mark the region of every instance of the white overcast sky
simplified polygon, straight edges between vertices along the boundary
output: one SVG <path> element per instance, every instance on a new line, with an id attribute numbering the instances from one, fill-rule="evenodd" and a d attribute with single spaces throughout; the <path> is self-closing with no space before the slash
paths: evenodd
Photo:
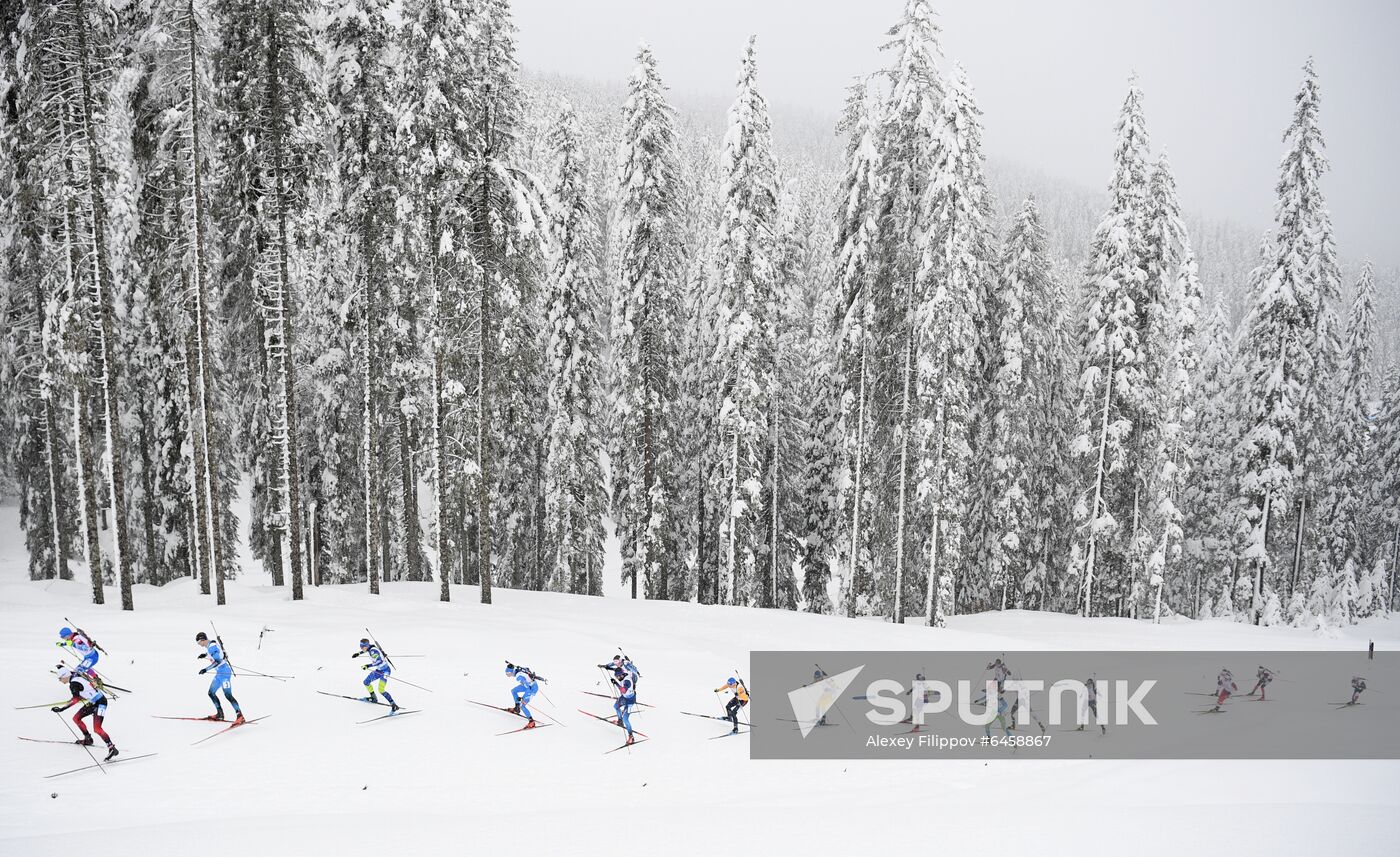
<path id="1" fill-rule="evenodd" d="M 1400 265 L 1396 198 L 1400 191 L 1396 144 L 1400 137 L 1400 2 L 1386 0 L 962 0 L 934 3 L 942 28 L 945 54 L 966 66 L 984 114 L 986 152 L 1089 187 L 1102 187 L 1110 176 L 1113 126 L 1129 73 L 1136 70 L 1143 84 L 1150 142 L 1170 153 L 1186 208 L 1262 230 L 1270 223 L 1282 141 L 1305 58 L 1314 56 L 1323 89 L 1323 127 L 1333 168 L 1324 185 L 1344 258 Z M 758 35 L 761 87 L 771 102 L 836 114 L 850 79 L 880 66 L 883 34 L 900 15 L 904 0 L 520 0 L 514 5 L 520 62 L 529 69 L 606 80 L 625 79 L 640 39 L 651 43 L 670 88 L 692 94 L 728 94 L 740 52 L 749 34 Z"/>

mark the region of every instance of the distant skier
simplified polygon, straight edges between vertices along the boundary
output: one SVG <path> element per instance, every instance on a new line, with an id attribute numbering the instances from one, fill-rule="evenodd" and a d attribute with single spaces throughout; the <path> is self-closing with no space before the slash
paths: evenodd
<path id="1" fill-rule="evenodd" d="M 911 697 L 913 714 L 908 721 L 914 725 L 910 733 L 920 732 L 923 719 L 923 711 L 928 703 L 937 701 L 938 692 L 927 688 L 925 675 L 917 672 L 910 689 L 904 693 Z"/>
<path id="2" fill-rule="evenodd" d="M 1011 676 L 1011 672 L 1005 662 L 999 657 L 987 665 L 987 669 L 992 670 L 998 693 L 1003 691 L 1005 681 Z"/>
<path id="3" fill-rule="evenodd" d="M 1257 691 L 1261 701 L 1266 700 L 1266 686 L 1274 680 L 1274 672 L 1260 664 L 1257 673 L 1257 679 L 1256 684 L 1247 695 L 1252 697 Z"/>
<path id="4" fill-rule="evenodd" d="M 1097 691 L 1096 680 L 1092 677 L 1085 680 L 1086 698 L 1086 706 L 1087 712 L 1093 715 L 1094 720 L 1098 720 L 1097 703 Z M 1106 734 L 1106 726 L 1100 722 L 1101 734 Z M 1076 731 L 1084 731 L 1084 724 L 1080 724 Z"/>
<path id="5" fill-rule="evenodd" d="M 108 703 L 107 697 L 86 675 L 64 665 L 58 665 L 58 680 L 67 685 L 72 697 L 66 704 L 52 706 L 51 710 L 59 714 L 73 705 L 81 703 L 82 707 L 76 712 L 72 719 L 84 737 L 74 743 L 84 746 L 91 746 L 94 742 L 83 719 L 92 716 L 93 729 L 106 744 L 108 751 L 104 761 L 112 759 L 118 755 L 118 751 L 112 739 L 102 727 Z"/>
<path id="6" fill-rule="evenodd" d="M 739 732 L 738 711 L 749 704 L 749 694 L 743 682 L 731 676 L 722 687 L 714 689 L 715 694 L 727 691 L 734 694 L 725 706 L 726 713 L 732 724 L 731 735 Z"/>
<path id="7" fill-rule="evenodd" d="M 221 690 L 235 711 L 235 725 L 242 724 L 245 720 L 239 704 L 231 692 L 232 667 L 225 656 L 219 643 L 210 641 L 204 632 L 198 632 L 195 639 L 197 644 L 206 649 L 204 653 L 198 654 L 197 659 L 207 659 L 211 662 L 198 672 L 202 675 L 212 670 L 215 674 L 207 693 L 216 708 L 216 714 L 203 719 L 213 721 L 223 721 L 225 717 L 217 692 Z"/>
<path id="8" fill-rule="evenodd" d="M 1353 693 L 1348 705 L 1355 705 L 1359 704 L 1358 700 L 1360 695 L 1366 688 L 1366 683 L 1364 678 L 1360 677 L 1353 677 L 1351 683 Z"/>
<path id="9" fill-rule="evenodd" d="M 516 683 L 511 692 L 514 704 L 510 712 L 527 717 L 526 729 L 534 728 L 538 725 L 528 707 L 528 703 L 539 690 L 539 683 L 541 679 L 527 667 L 514 665 L 507 661 L 505 671 L 506 675 L 514 678 Z"/>
<path id="10" fill-rule="evenodd" d="M 1216 704 L 1208 711 L 1219 712 L 1227 699 L 1238 690 L 1231 671 L 1223 667 L 1217 678 Z"/>
<path id="11" fill-rule="evenodd" d="M 817 714 L 816 726 L 829 726 L 825 713 L 834 704 L 835 690 L 835 682 L 818 666 L 814 672 L 812 684 L 822 684 L 822 693 L 817 702 L 816 714 Z"/>
<path id="12" fill-rule="evenodd" d="M 614 708 L 620 725 L 626 730 L 627 736 L 625 744 L 629 745 L 635 743 L 635 739 L 630 721 L 630 714 L 632 707 L 637 703 L 635 678 L 624 666 L 618 666 L 614 671 L 611 681 L 618 694 L 614 704 Z"/>
<path id="13" fill-rule="evenodd" d="M 1374 641 L 1370 640 L 1368 643 L 1368 660 L 1374 660 L 1374 652 L 1375 648 Z"/>
<path id="14" fill-rule="evenodd" d="M 382 651 L 367 638 L 362 638 L 359 642 L 359 650 L 352 657 L 368 656 L 370 663 L 364 665 L 362 669 L 371 671 L 362 682 L 368 693 L 365 701 L 377 703 L 376 691 L 373 685 L 378 681 L 378 691 L 391 706 L 391 714 L 398 712 L 400 708 L 386 688 L 392 669 Z"/>
<path id="15" fill-rule="evenodd" d="M 60 641 L 55 645 L 73 652 L 80 658 L 80 662 L 72 669 L 84 675 L 100 688 L 102 683 L 95 670 L 95 665 L 99 659 L 99 651 L 87 636 L 80 631 L 66 627 L 62 627 L 59 632 Z"/>
<path id="16" fill-rule="evenodd" d="M 620 668 L 623 669 L 629 673 L 634 688 L 637 686 L 641 677 L 639 670 L 629 657 L 623 654 L 619 654 L 614 656 L 610 662 L 598 665 L 599 668 L 613 672 Z"/>

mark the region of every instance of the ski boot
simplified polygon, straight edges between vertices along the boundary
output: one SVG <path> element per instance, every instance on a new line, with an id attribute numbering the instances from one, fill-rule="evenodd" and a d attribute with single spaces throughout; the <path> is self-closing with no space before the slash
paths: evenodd
<path id="1" fill-rule="evenodd" d="M 201 719 L 206 721 L 217 722 L 221 722 L 225 720 L 224 714 L 221 709 L 214 715 L 207 716 Z"/>
<path id="2" fill-rule="evenodd" d="M 400 706 L 397 705 L 397 703 L 391 703 L 391 710 L 390 714 L 397 714 L 400 710 Z"/>
<path id="3" fill-rule="evenodd" d="M 236 726 L 246 723 L 244 715 L 238 711 L 232 725 Z"/>
<path id="4" fill-rule="evenodd" d="M 108 752 L 103 761 L 110 761 L 119 755 L 119 751 L 114 744 L 108 744 Z"/>
<path id="5" fill-rule="evenodd" d="M 532 729 L 537 727 L 537 723 L 532 717 L 522 729 Z"/>
<path id="6" fill-rule="evenodd" d="M 635 737 L 630 731 L 626 740 L 624 746 L 631 745 L 636 742 Z"/>
<path id="7" fill-rule="evenodd" d="M 521 708 L 519 702 L 511 708 L 507 709 L 510 713 L 519 715 L 521 712 Z"/>
<path id="8" fill-rule="evenodd" d="M 732 728 L 730 733 L 729 734 L 733 735 L 739 733 L 739 729 L 737 725 Z"/>
<path id="9" fill-rule="evenodd" d="M 1077 727 L 1075 731 L 1084 731 L 1084 724 L 1083 726 L 1082 724 Z"/>
<path id="10" fill-rule="evenodd" d="M 369 695 L 361 700 L 366 701 L 372 704 L 377 704 L 378 700 L 376 695 L 374 691 L 370 691 Z"/>
<path id="11" fill-rule="evenodd" d="M 90 734 L 85 734 L 83 738 L 76 740 L 75 743 L 80 746 L 91 746 L 94 744 L 94 740 Z"/>

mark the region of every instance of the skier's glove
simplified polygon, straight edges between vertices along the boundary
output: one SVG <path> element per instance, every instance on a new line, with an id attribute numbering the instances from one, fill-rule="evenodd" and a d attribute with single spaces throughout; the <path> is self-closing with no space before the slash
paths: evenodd
<path id="1" fill-rule="evenodd" d="M 209 667 L 206 667 L 200 670 L 199 669 L 199 674 L 202 675 L 208 672 Z"/>
<path id="2" fill-rule="evenodd" d="M 373 665 L 371 664 L 367 664 L 362 666 L 362 670 L 367 670 L 371 669 Z"/>
<path id="3" fill-rule="evenodd" d="M 55 713 L 60 713 L 65 710 L 66 706 L 54 706 L 50 709 Z"/>
<path id="4" fill-rule="evenodd" d="M 206 651 L 205 653 L 201 653 L 197 655 L 196 659 L 204 659 L 208 657 L 208 653 Z"/>
<path id="5" fill-rule="evenodd" d="M 357 658 L 362 654 L 364 653 L 361 652 L 357 652 L 351 655 L 352 659 Z"/>

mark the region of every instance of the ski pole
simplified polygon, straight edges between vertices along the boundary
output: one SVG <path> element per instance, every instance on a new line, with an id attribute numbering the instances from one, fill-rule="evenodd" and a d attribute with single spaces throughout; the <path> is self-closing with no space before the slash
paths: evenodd
<path id="1" fill-rule="evenodd" d="M 375 637 L 368 627 L 365 628 L 367 634 L 376 647 L 384 656 L 392 669 L 395 666 L 391 658 L 387 653 L 387 651 L 380 645 Z"/>
<path id="2" fill-rule="evenodd" d="M 294 676 L 284 676 L 267 674 L 245 668 L 239 667 L 234 669 L 236 674 L 240 676 L 253 677 L 261 677 L 275 680 L 284 681 L 295 678 Z"/>
<path id="3" fill-rule="evenodd" d="M 275 630 L 268 627 L 264 626 L 259 634 L 257 648 L 260 651 L 262 641 L 265 634 L 269 632 L 275 632 Z"/>
<path id="4" fill-rule="evenodd" d="M 68 723 L 67 718 L 64 717 L 61 712 L 54 712 L 64 724 L 68 730 L 80 744 L 91 758 L 95 766 L 101 768 L 106 775 L 105 766 L 101 765 L 93 754 L 89 746 L 85 743 L 81 742 L 81 739 L 77 739 L 77 734 Z"/>
<path id="5" fill-rule="evenodd" d="M 103 654 L 109 654 L 94 638 L 65 615 L 64 622 L 77 630 L 86 637 L 93 647 Z"/>

